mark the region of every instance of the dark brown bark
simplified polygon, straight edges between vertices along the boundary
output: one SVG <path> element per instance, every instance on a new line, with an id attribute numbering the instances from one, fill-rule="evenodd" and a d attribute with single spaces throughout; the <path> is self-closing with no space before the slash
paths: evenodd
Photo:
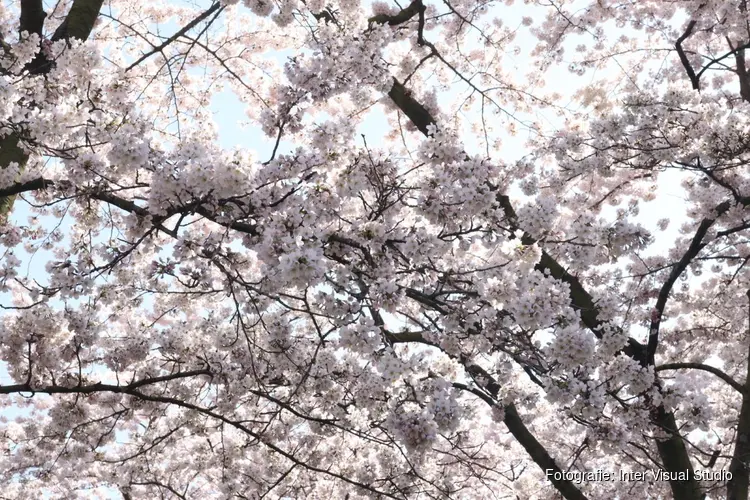
<path id="1" fill-rule="evenodd" d="M 667 472 L 674 473 L 687 472 L 687 481 L 670 480 L 670 486 L 674 500 L 701 500 L 705 498 L 705 494 L 701 490 L 699 482 L 695 478 L 694 469 L 683 439 L 678 430 L 675 419 L 674 414 L 665 410 L 662 405 L 655 409 L 653 419 L 655 424 L 670 435 L 667 440 L 657 440 L 657 448 L 664 468 Z"/>
<path id="2" fill-rule="evenodd" d="M 101 10 L 103 0 L 75 0 L 67 16 L 52 36 L 52 41 L 76 39 L 84 41 L 88 39 Z"/>
<path id="3" fill-rule="evenodd" d="M 727 484 L 727 500 L 748 500 L 748 489 L 750 482 L 750 471 L 747 469 L 750 464 L 750 399 L 747 395 L 743 394 L 741 407 L 737 427 L 737 432 L 732 459 L 730 463 L 729 472 L 733 475 Z"/>
<path id="4" fill-rule="evenodd" d="M 13 162 L 18 163 L 21 167 L 25 166 L 28 157 L 21 148 L 19 144 L 19 139 L 17 134 L 13 133 L 4 137 L 0 138 L 0 168 L 7 168 Z M 16 196 L 8 196 L 6 197 L 0 197 L 0 225 L 4 222 L 11 209 Z"/>
<path id="5" fill-rule="evenodd" d="M 736 72 L 739 80 L 740 90 L 740 94 L 743 100 L 750 103 L 750 82 L 746 68 L 745 57 L 745 48 L 736 49 L 735 57 L 736 63 Z"/>
<path id="6" fill-rule="evenodd" d="M 568 480 L 561 480 L 555 479 L 554 473 L 561 473 L 562 471 L 551 457 L 545 448 L 534 436 L 524 424 L 517 411 L 514 404 L 504 406 L 505 415 L 504 422 L 513 436 L 523 447 L 532 459 L 542 470 L 562 496 L 569 500 L 583 500 L 587 498 L 576 486 L 574 483 Z"/>
<path id="7" fill-rule="evenodd" d="M 738 421 L 733 454 L 730 464 L 729 471 L 733 476 L 727 483 L 727 500 L 748 500 L 750 481 L 750 449 L 750 344 L 747 355 L 746 378 L 744 385 L 745 390 L 742 395 L 742 401 Z M 750 300 L 750 289 L 746 294 Z M 748 336 L 750 336 L 750 330 L 748 330 Z"/>
<path id="8" fill-rule="evenodd" d="M 41 37 L 43 34 L 43 27 L 46 14 L 43 8 L 43 4 L 42 0 L 21 0 L 21 7 L 19 31 L 37 34 Z"/>
<path id="9" fill-rule="evenodd" d="M 587 498 L 580 490 L 573 481 L 564 478 L 563 471 L 557 464 L 546 449 L 529 430 L 518 413 L 514 403 L 503 404 L 504 416 L 504 422 L 509 431 L 550 481 L 560 494 L 567 500 L 586 500 Z M 501 386 L 490 374 L 477 365 L 465 365 L 467 371 L 473 378 L 485 381 L 484 386 L 485 393 L 472 390 L 462 384 L 453 384 L 457 387 L 468 390 L 481 398 L 490 406 L 498 406 L 497 397 Z M 556 472 L 559 476 L 555 477 Z"/>

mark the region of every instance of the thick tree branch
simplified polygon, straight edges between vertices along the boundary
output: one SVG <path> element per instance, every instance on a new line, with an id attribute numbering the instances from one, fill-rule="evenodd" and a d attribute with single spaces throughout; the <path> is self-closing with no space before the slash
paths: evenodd
<path id="1" fill-rule="evenodd" d="M 550 480 L 561 495 L 568 500 L 583 500 L 587 498 L 576 486 L 573 482 L 566 480 L 557 480 L 554 473 L 559 473 L 563 471 L 552 458 L 541 443 L 539 443 L 523 422 L 514 404 L 509 404 L 504 407 L 505 416 L 504 422 L 511 433 L 514 437 L 523 447 L 529 455 L 542 470 L 545 475 L 551 470 Z"/>
<path id="2" fill-rule="evenodd" d="M 429 112 L 422 104 L 412 97 L 411 92 L 402 84 L 394 78 L 394 83 L 388 94 L 391 99 L 396 105 L 424 135 L 428 135 L 428 125 L 435 125 L 435 121 Z"/>
<path id="3" fill-rule="evenodd" d="M 545 474 L 549 471 L 560 473 L 562 471 L 546 449 L 529 430 L 518 413 L 514 403 L 503 404 L 497 400 L 501 386 L 493 376 L 481 367 L 465 359 L 459 359 L 460 362 L 482 390 L 460 383 L 453 383 L 454 387 L 470 392 L 481 399 L 491 407 L 501 407 L 504 412 L 504 422 L 509 431 Z M 553 484 L 563 497 L 569 500 L 583 500 L 587 498 L 572 481 L 564 479 L 555 479 L 554 473 L 550 478 Z M 425 340 L 418 332 L 394 333 L 386 332 L 387 339 L 393 343 L 414 342 L 435 345 Z"/>
<path id="4" fill-rule="evenodd" d="M 687 268 L 692 261 L 705 246 L 704 237 L 713 224 L 715 223 L 716 219 L 728 211 L 731 206 L 731 202 L 725 201 L 715 208 L 716 217 L 708 218 L 703 220 L 696 231 L 690 245 L 678 263 L 675 264 L 670 274 L 660 290 L 651 320 L 647 350 L 647 365 L 654 365 L 656 351 L 658 347 L 659 339 L 659 331 L 662 315 L 673 286 L 679 277 Z"/>
<path id="5" fill-rule="evenodd" d="M 519 415 L 514 403 L 502 405 L 504 415 L 503 421 L 510 432 L 546 476 L 548 471 L 551 471 L 550 480 L 561 495 L 568 500 L 583 500 L 587 498 L 572 481 L 566 479 L 555 479 L 555 473 L 561 473 L 562 469 L 557 464 L 544 447 L 529 430 Z M 491 375 L 477 365 L 469 365 L 466 370 L 476 379 L 484 382 L 483 387 L 486 392 L 479 391 L 463 384 L 454 384 L 454 386 L 470 392 L 478 396 L 490 406 L 495 407 L 501 405 L 497 400 L 500 386 Z M 556 476 L 563 478 L 563 475 Z"/>
<path id="6" fill-rule="evenodd" d="M 51 39 L 52 41 L 76 39 L 83 41 L 88 39 L 93 28 L 102 6 L 104 0 L 74 0 L 69 12 L 65 19 L 56 30 Z"/>
<path id="7" fill-rule="evenodd" d="M 43 31 L 44 21 L 46 17 L 46 13 L 44 10 L 42 0 L 21 0 L 21 8 L 19 30 L 21 32 L 27 32 L 30 34 L 37 34 L 41 38 L 43 35 Z"/>
<path id="8" fill-rule="evenodd" d="M 21 147 L 19 137 L 15 132 L 0 138 L 0 168 L 7 168 L 12 163 L 16 163 L 20 166 L 25 166 L 28 157 Z M 0 224 L 5 221 L 12 208 L 15 199 L 14 194 L 8 195 L 0 195 Z"/>
<path id="9" fill-rule="evenodd" d="M 745 54 L 745 49 L 741 47 L 735 49 L 730 42 L 730 48 L 734 51 L 736 66 L 736 73 L 738 77 L 740 89 L 740 94 L 743 100 L 750 103 L 750 81 L 746 67 Z"/>
<path id="10" fill-rule="evenodd" d="M 747 500 L 749 495 L 750 479 L 750 344 L 748 340 L 749 334 L 745 338 L 747 352 L 746 357 L 746 376 L 738 420 L 733 453 L 729 468 L 732 477 L 727 483 L 727 500 Z M 746 295 L 750 301 L 750 289 Z M 750 303 L 747 314 L 750 318 Z"/>
<path id="11" fill-rule="evenodd" d="M 654 368 L 655 372 L 685 369 L 694 369 L 708 372 L 718 377 L 740 393 L 744 394 L 746 390 L 744 385 L 739 383 L 723 371 L 711 366 L 700 363 L 683 362 L 685 363 L 668 363 L 657 366 Z"/>
<path id="12" fill-rule="evenodd" d="M 421 0 L 413 0 L 408 6 L 397 13 L 393 15 L 384 14 L 380 14 L 373 16 L 368 19 L 368 24 L 387 24 L 391 26 L 396 26 L 405 23 L 421 12 L 424 12 L 425 8 Z"/>
<path id="13" fill-rule="evenodd" d="M 654 410 L 652 417 L 655 424 L 667 433 L 668 438 L 663 440 L 657 439 L 656 443 L 663 466 L 666 471 L 673 473 L 686 472 L 688 477 L 686 481 L 676 480 L 670 480 L 670 486 L 674 499 L 687 500 L 702 500 L 706 497 L 702 490 L 700 484 L 695 478 L 694 469 L 684 441 L 679 431 L 673 412 L 665 409 L 662 404 Z"/>
<path id="14" fill-rule="evenodd" d="M 37 388 L 30 384 L 26 383 L 0 386 L 0 394 L 30 393 L 59 394 L 89 394 L 99 392 L 108 392 L 128 394 L 138 389 L 151 385 L 182 379 L 200 376 L 213 376 L 212 372 L 207 369 L 200 369 L 191 371 L 177 372 L 167 375 L 140 379 L 125 385 L 119 385 L 96 383 L 87 385 L 65 386 L 54 385 Z"/>
<path id="15" fill-rule="evenodd" d="M 689 37 L 692 35 L 694 27 L 698 23 L 694 20 L 691 20 L 688 25 L 685 31 L 677 40 L 675 44 L 675 47 L 681 62 L 691 82 L 692 87 L 695 91 L 700 89 L 700 83 L 698 78 L 695 73 L 695 72 L 682 47 L 682 43 Z"/>

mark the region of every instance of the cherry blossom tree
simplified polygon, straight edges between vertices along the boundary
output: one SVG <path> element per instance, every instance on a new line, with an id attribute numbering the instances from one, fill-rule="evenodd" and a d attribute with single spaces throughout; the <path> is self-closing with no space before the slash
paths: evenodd
<path id="1" fill-rule="evenodd" d="M 750 19 L 745 1 L 549 0 L 526 1 L 414 0 L 410 3 L 306 0 L 181 1 L 24 0 L 0 3 L 0 357 L 1 498 L 513 498 L 518 499 L 709 498 L 747 499 L 750 482 L 750 268 L 750 86 L 745 51 L 750 45 Z M 213 107 L 217 95 L 228 93 L 248 115 L 248 142 L 233 149 L 222 147 Z M 683 199 L 661 199 L 666 185 L 678 185 Z"/>

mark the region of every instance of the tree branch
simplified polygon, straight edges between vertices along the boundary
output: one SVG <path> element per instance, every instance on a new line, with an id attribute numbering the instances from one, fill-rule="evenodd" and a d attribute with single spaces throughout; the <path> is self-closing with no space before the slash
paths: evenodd
<path id="1" fill-rule="evenodd" d="M 583 500 L 587 498 L 573 482 L 564 478 L 563 474 L 557 475 L 562 479 L 556 479 L 555 473 L 563 473 L 561 469 L 543 446 L 528 429 L 519 415 L 514 403 L 502 405 L 504 413 L 503 421 L 510 432 L 519 443 L 550 480 L 559 493 L 568 500 Z M 473 377 L 486 380 L 484 387 L 486 393 L 456 382 L 454 386 L 476 395 L 492 407 L 500 406 L 497 398 L 500 386 L 491 375 L 477 365 L 472 365 L 466 368 Z M 548 475 L 549 471 L 553 472 Z"/>
<path id="2" fill-rule="evenodd" d="M 390 26 L 396 26 L 405 23 L 421 12 L 424 12 L 425 8 L 421 0 L 413 0 L 408 6 L 394 15 L 380 14 L 371 17 L 367 20 L 369 25 L 376 24 L 387 24 Z"/>
<path id="3" fill-rule="evenodd" d="M 37 34 L 41 38 L 43 35 L 43 31 L 44 21 L 47 15 L 44 10 L 42 0 L 21 0 L 21 10 L 20 17 L 19 32 L 27 32 L 30 34 Z"/>
<path id="4" fill-rule="evenodd" d="M 727 500 L 747 500 L 749 495 L 750 477 L 750 362 L 750 346 L 748 344 L 746 358 L 746 378 L 742 393 L 742 401 L 738 418 L 737 427 L 734 443 L 734 448 L 729 470 L 732 476 L 727 483 Z M 750 289 L 746 295 L 750 301 Z M 745 335 L 745 343 L 749 336 Z M 748 313 L 750 317 L 750 303 Z"/>
<path id="5" fill-rule="evenodd" d="M 705 371 L 714 375 L 721 379 L 733 388 L 742 394 L 745 394 L 746 390 L 745 386 L 734 379 L 723 371 L 711 366 L 700 363 L 683 362 L 685 363 L 668 363 L 657 366 L 654 368 L 655 372 L 684 369 L 693 369 Z"/>
<path id="6" fill-rule="evenodd" d="M 658 347 L 659 337 L 659 330 L 662 316 L 670 293 L 674 284 L 692 261 L 705 246 L 707 244 L 703 240 L 706 234 L 717 218 L 727 212 L 731 206 L 730 201 L 725 201 L 715 208 L 716 217 L 704 219 L 698 227 L 689 247 L 680 260 L 673 268 L 669 276 L 661 288 L 658 296 L 657 301 L 651 321 L 647 349 L 647 357 L 646 361 L 648 365 L 654 365 L 656 351 Z"/>
<path id="7" fill-rule="evenodd" d="M 0 394 L 28 393 L 57 394 L 90 394 L 98 392 L 111 392 L 127 395 L 144 401 L 177 406 L 196 412 L 233 427 L 246 434 L 293 463 L 310 471 L 332 477 L 381 497 L 397 499 L 401 498 L 388 492 L 355 480 L 326 468 L 319 467 L 301 460 L 296 456 L 294 451 L 288 451 L 274 444 L 260 434 L 254 431 L 241 421 L 235 421 L 208 408 L 204 408 L 200 406 L 168 396 L 147 394 L 138 390 L 142 385 L 147 385 L 149 380 L 155 380 L 164 381 L 165 377 L 154 377 L 122 386 L 99 383 L 85 386 L 64 387 L 56 386 L 47 386 L 35 388 L 28 384 L 19 384 L 7 386 L 0 386 Z M 172 375 L 173 378 L 183 378 L 189 373 L 193 375 L 205 375 L 204 370 L 197 370 L 192 372 L 179 372 Z"/>
<path id="8" fill-rule="evenodd" d="M 214 13 L 220 13 L 223 8 L 219 2 L 215 3 L 208 9 L 199 15 L 179 30 L 158 46 L 155 47 L 150 51 L 144 54 L 134 62 L 127 67 L 125 71 L 129 71 L 153 55 L 161 51 L 176 40 L 176 39 L 185 34 L 202 21 Z"/>
<path id="9" fill-rule="evenodd" d="M 87 40 L 93 28 L 102 6 L 104 0 L 74 0 L 69 12 L 64 21 L 56 30 L 51 39 L 52 41 L 76 39 L 83 41 Z"/>
<path id="10" fill-rule="evenodd" d="M 682 47 L 682 43 L 689 37 L 691 36 L 694 28 L 697 23 L 695 20 L 691 20 L 688 25 L 685 31 L 677 40 L 675 44 L 675 47 L 681 62 L 691 82 L 692 87 L 695 91 L 700 89 L 700 82 Z"/>

